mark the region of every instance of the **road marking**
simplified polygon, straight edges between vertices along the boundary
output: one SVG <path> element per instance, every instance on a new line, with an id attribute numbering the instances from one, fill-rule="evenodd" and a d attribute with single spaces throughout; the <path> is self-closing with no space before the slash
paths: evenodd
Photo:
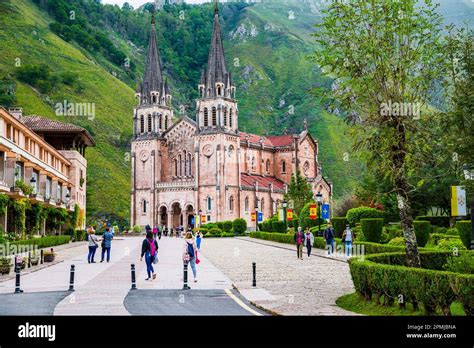
<path id="1" fill-rule="evenodd" d="M 234 300 L 237 304 L 241 306 L 241 307 L 254 315 L 258 316 L 262 316 L 264 315 L 252 309 L 237 297 L 228 289 L 224 289 L 224 290 L 228 296 Z"/>

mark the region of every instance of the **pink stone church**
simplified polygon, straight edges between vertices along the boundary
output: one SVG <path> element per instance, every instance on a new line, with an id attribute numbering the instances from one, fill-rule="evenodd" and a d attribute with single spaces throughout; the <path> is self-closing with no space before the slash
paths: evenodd
<path id="1" fill-rule="evenodd" d="M 321 192 L 324 201 L 329 203 L 332 193 L 332 186 L 322 175 L 318 160 L 319 144 L 305 128 L 300 134 L 269 136 L 262 136 L 239 131 L 239 110 L 235 99 L 236 89 L 231 75 L 226 65 L 219 20 L 219 13 L 216 7 L 207 67 L 202 71 L 195 120 L 186 116 L 174 117 L 172 105 L 172 93 L 163 77 L 156 37 L 155 24 L 152 20 L 144 78 L 137 90 L 138 105 L 134 110 L 134 138 L 132 142 L 131 224 L 139 226 L 164 224 L 170 227 L 194 225 L 199 221 L 196 216 L 205 216 L 206 222 L 226 221 L 240 217 L 245 218 L 250 229 L 255 229 L 255 222 L 251 221 L 251 213 L 258 209 L 266 219 L 277 213 L 291 177 L 299 169 L 311 184 L 315 194 Z"/>

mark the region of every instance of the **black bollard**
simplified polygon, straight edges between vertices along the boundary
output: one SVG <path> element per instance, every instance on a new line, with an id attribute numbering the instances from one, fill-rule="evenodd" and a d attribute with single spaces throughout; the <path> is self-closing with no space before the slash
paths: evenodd
<path id="1" fill-rule="evenodd" d="M 184 269 L 183 282 L 184 282 L 183 286 L 183 290 L 187 290 L 191 289 L 188 285 L 188 262 L 184 262 Z"/>
<path id="2" fill-rule="evenodd" d="M 256 287 L 256 263 L 254 262 L 252 263 L 253 273 L 253 279 L 252 286 L 255 287 Z"/>
<path id="3" fill-rule="evenodd" d="M 74 279 L 75 269 L 75 265 L 71 265 L 70 272 L 70 282 L 68 291 L 74 291 Z"/>
<path id="4" fill-rule="evenodd" d="M 15 293 L 23 293 L 23 290 L 20 289 L 20 275 L 21 267 L 15 260 L 15 270 L 16 274 L 15 285 Z"/>
<path id="5" fill-rule="evenodd" d="M 28 268 L 31 268 L 31 252 L 28 252 Z"/>
<path id="6" fill-rule="evenodd" d="M 44 253 L 43 249 L 41 249 L 40 254 L 40 264 L 43 264 Z"/>
<path id="7" fill-rule="evenodd" d="M 131 290 L 135 290 L 137 289 L 136 284 L 135 264 L 131 264 L 131 281 L 132 283 Z"/>

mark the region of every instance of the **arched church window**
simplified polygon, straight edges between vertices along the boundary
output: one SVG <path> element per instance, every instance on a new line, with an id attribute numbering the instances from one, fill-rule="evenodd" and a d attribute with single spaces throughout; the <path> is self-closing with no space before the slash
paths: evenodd
<path id="1" fill-rule="evenodd" d="M 152 118 L 151 114 L 149 114 L 147 120 L 147 124 L 148 132 L 152 132 Z"/>
<path id="2" fill-rule="evenodd" d="M 234 209 L 234 197 L 232 196 L 230 196 L 229 201 L 229 210 L 232 212 Z"/>
<path id="3" fill-rule="evenodd" d="M 144 133 L 145 129 L 145 122 L 144 117 L 142 114 L 140 117 L 140 133 Z"/>
<path id="4" fill-rule="evenodd" d="M 271 160 L 267 159 L 266 164 L 266 172 L 269 173 L 270 173 L 270 161 Z"/>
<path id="5" fill-rule="evenodd" d="M 286 173 L 286 161 L 282 160 L 281 163 L 281 173 Z"/>
<path id="6" fill-rule="evenodd" d="M 188 175 L 191 176 L 192 176 L 192 157 L 190 153 L 188 155 L 188 166 L 189 164 Z"/>
<path id="7" fill-rule="evenodd" d="M 227 126 L 227 107 L 224 107 L 223 111 L 224 117 L 223 123 L 224 121 L 224 126 Z"/>
<path id="8" fill-rule="evenodd" d="M 175 176 L 178 176 L 178 163 L 176 157 L 174 160 L 174 170 Z"/>
<path id="9" fill-rule="evenodd" d="M 216 126 L 217 124 L 217 111 L 216 107 L 213 107 L 212 110 L 212 126 Z"/>
<path id="10" fill-rule="evenodd" d="M 251 162 L 251 166 L 253 172 L 255 169 L 255 157 L 252 157 Z"/>
<path id="11" fill-rule="evenodd" d="M 233 126 L 233 112 L 232 108 L 230 108 L 229 115 L 229 127 L 232 128 Z"/>
<path id="12" fill-rule="evenodd" d="M 145 214 L 147 213 L 147 202 L 148 201 L 144 200 L 142 202 L 142 213 Z"/>
<path id="13" fill-rule="evenodd" d="M 159 118 L 159 128 L 161 131 L 162 127 L 162 116 L 160 113 Z"/>
<path id="14" fill-rule="evenodd" d="M 183 166 L 182 155 L 180 154 L 178 158 L 179 158 L 179 176 L 182 176 Z"/>
<path id="15" fill-rule="evenodd" d="M 156 95 L 153 95 L 152 98 L 152 102 L 155 103 L 156 103 L 157 99 Z"/>
<path id="16" fill-rule="evenodd" d="M 249 199 L 250 198 L 246 197 L 244 203 L 244 211 L 247 212 L 249 211 Z"/>
<path id="17" fill-rule="evenodd" d="M 188 174 L 188 159 L 186 151 L 185 150 L 183 155 L 184 169 L 184 176 L 187 176 Z"/>
<path id="18" fill-rule="evenodd" d="M 217 90 L 218 96 L 221 96 L 221 86 L 219 86 Z"/>
<path id="19" fill-rule="evenodd" d="M 310 165 L 308 161 L 305 161 L 304 165 L 303 166 L 303 172 L 305 176 L 308 176 L 309 174 Z"/>
<path id="20" fill-rule="evenodd" d="M 164 129 L 167 130 L 168 126 L 168 116 L 165 116 Z"/>
<path id="21" fill-rule="evenodd" d="M 211 197 L 207 197 L 207 210 L 210 211 L 212 210 L 212 201 Z"/>
<path id="22" fill-rule="evenodd" d="M 264 200 L 262 197 L 260 204 L 260 211 L 263 212 L 264 212 Z"/>
<path id="23" fill-rule="evenodd" d="M 208 127 L 209 123 L 208 109 L 206 108 L 204 108 L 204 127 Z"/>

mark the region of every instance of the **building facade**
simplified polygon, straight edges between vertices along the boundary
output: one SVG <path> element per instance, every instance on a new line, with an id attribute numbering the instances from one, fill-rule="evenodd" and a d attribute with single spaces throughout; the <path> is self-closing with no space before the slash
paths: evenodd
<path id="1" fill-rule="evenodd" d="M 87 162 L 85 157 L 85 147 L 96 145 L 87 130 L 71 124 L 55 121 L 39 116 L 23 116 L 21 107 L 8 110 L 0 107 L 0 193 L 8 196 L 13 199 L 28 198 L 34 203 L 39 203 L 53 207 L 62 208 L 72 211 L 77 203 L 80 210 L 80 216 L 85 217 L 86 211 L 86 176 Z M 7 211 L 5 214 L 0 215 L 0 226 L 7 232 L 14 232 L 14 216 Z M 21 182 L 32 187 L 33 193 L 27 196 L 18 185 Z M 41 232 L 45 234 L 45 226 L 41 226 Z M 82 219 L 82 227 L 85 227 L 85 219 Z"/>
<path id="2" fill-rule="evenodd" d="M 205 216 L 206 222 L 232 220 L 239 217 L 245 218 L 249 226 L 256 226 L 251 220 L 252 212 L 259 211 L 267 218 L 275 215 L 292 176 L 299 170 L 311 184 L 314 193 L 320 192 L 327 203 L 331 198 L 332 186 L 322 175 L 318 160 L 319 144 L 305 128 L 301 133 L 266 137 L 239 131 L 239 109 L 235 98 L 236 88 L 226 65 L 219 20 L 219 13 L 216 7 L 207 67 L 203 69 L 198 87 L 199 95 L 195 120 L 183 115 L 175 119 L 171 105 L 172 95 L 162 73 L 157 45 L 154 19 L 152 23 L 144 78 L 136 93 L 138 105 L 134 110 L 134 137 L 132 141 L 131 212 L 131 224 L 139 226 L 164 224 L 170 227 L 194 225 L 197 220 L 196 215 Z"/>

